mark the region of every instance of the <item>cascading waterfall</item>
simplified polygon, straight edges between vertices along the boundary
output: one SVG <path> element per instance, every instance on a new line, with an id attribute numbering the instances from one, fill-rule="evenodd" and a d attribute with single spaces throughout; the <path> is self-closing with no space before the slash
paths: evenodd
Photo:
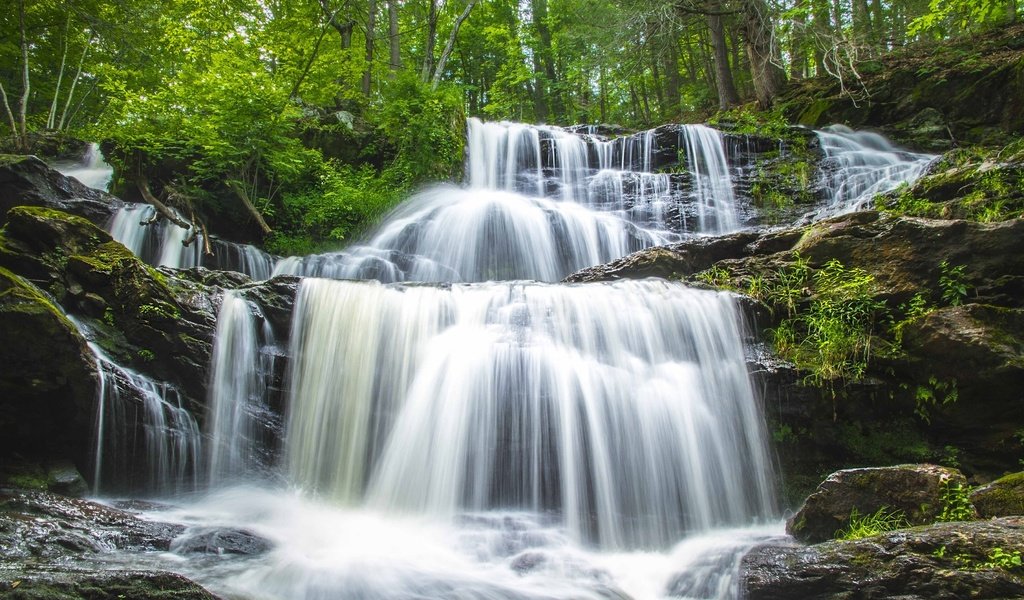
<path id="1" fill-rule="evenodd" d="M 95 459 L 92 477 L 95 493 L 127 490 L 159 494 L 166 494 L 196 489 L 201 453 L 201 441 L 197 423 L 185 406 L 177 389 L 167 383 L 155 381 L 135 371 L 118 365 L 91 339 L 93 333 L 79 321 L 68 317 L 85 336 L 97 362 L 98 381 L 95 439 Z"/>
<path id="2" fill-rule="evenodd" d="M 287 433 L 287 469 L 295 481 L 345 503 L 440 515 L 504 508 L 557 512 L 573 536 L 607 549 L 668 547 L 685 533 L 772 515 L 772 476 L 761 419 L 747 375 L 736 310 L 728 296 L 655 281 L 578 286 L 551 286 L 523 283 L 465 285 L 449 288 L 384 286 L 373 283 L 303 280 L 293 324 L 292 395 Z"/>
<path id="3" fill-rule="evenodd" d="M 854 131 L 842 125 L 834 125 L 816 133 L 825 158 L 822 168 L 822 186 L 828 197 L 825 207 L 813 215 L 818 218 L 826 217 L 862 209 L 869 205 L 875 196 L 917 179 L 935 156 L 901 150 L 884 137 L 876 133 L 865 131 Z"/>
<path id="4" fill-rule="evenodd" d="M 556 281 L 579 269 L 608 261 L 643 248 L 678 240 L 683 233 L 721 233 L 738 228 L 733 190 L 720 132 L 701 125 L 680 126 L 679 135 L 684 142 L 692 187 L 690 194 L 667 173 L 652 173 L 657 145 L 655 130 L 612 140 L 551 127 L 506 123 L 486 123 L 469 118 L 467 136 L 466 187 L 440 186 L 418 194 L 387 218 L 376 234 L 365 244 L 337 253 L 283 259 L 274 273 L 336 278 L 377 279 L 381 281 L 474 281 L 524 279 Z M 689 196 L 695 205 L 696 222 L 687 223 L 682 206 Z"/>
<path id="5" fill-rule="evenodd" d="M 86 152 L 81 161 L 60 161 L 53 165 L 54 169 L 68 177 L 73 177 L 86 186 L 103 191 L 107 191 L 113 175 L 113 169 L 104 159 L 98 143 L 89 143 Z"/>
<path id="6" fill-rule="evenodd" d="M 276 420 L 267 403 L 268 380 L 273 374 L 273 357 L 261 352 L 262 347 L 273 343 L 273 336 L 266 321 L 258 317 L 256 308 L 234 291 L 227 291 L 222 298 L 214 344 L 209 392 L 209 412 L 207 420 L 210 449 L 208 470 L 210 483 L 216 485 L 242 478 L 251 477 L 265 471 L 270 465 L 268 444 L 269 432 Z"/>
<path id="7" fill-rule="evenodd" d="M 776 518 L 772 468 L 762 416 L 747 371 L 739 310 L 730 294 L 701 291 L 660 280 L 555 286 L 514 279 L 558 280 L 570 272 L 692 233 L 722 233 L 742 226 L 721 134 L 699 124 L 671 129 L 685 155 L 685 173 L 659 173 L 666 160 L 662 129 L 608 140 L 594 132 L 469 120 L 466 187 L 439 186 L 422 192 L 391 214 L 368 242 L 340 253 L 282 259 L 275 271 L 368 282 L 303 279 L 292 314 L 283 451 L 274 465 L 277 436 L 268 402 L 270 327 L 244 289 L 223 295 L 214 345 L 207 421 L 210 496 L 181 510 L 182 521 L 245 527 L 273 541 L 271 553 L 248 561 L 182 562 L 180 569 L 228 597 L 331 599 L 499 598 L 503 599 L 662 598 L 735 599 L 740 557 L 759 540 L 782 533 Z M 831 205 L 853 209 L 864 197 L 918 175 L 926 157 L 897 151 L 872 137 L 839 130 L 819 133 L 836 188 Z M 171 444 L 149 450 L 167 464 L 153 469 L 171 480 L 198 461 L 198 436 L 192 426 L 162 425 Z M 139 255 L 160 257 L 162 245 L 124 226 Z M 101 391 L 101 416 L 123 404 Z M 113 428 L 100 419 L 100 448 L 107 449 Z M 159 414 L 174 415 L 174 395 L 167 392 Z M 273 263 L 245 253 L 254 273 Z M 276 489 L 267 474 L 276 469 L 290 489 Z"/>
<path id="8" fill-rule="evenodd" d="M 152 265 L 183 269 L 201 266 L 241 272 L 257 280 L 265 280 L 271 276 L 277 259 L 252 245 L 232 243 L 212 238 L 213 257 L 204 256 L 202 234 L 198 235 L 187 247 L 184 243 L 190 236 L 190 231 L 162 218 L 154 219 L 157 210 L 149 204 L 126 203 L 112 215 L 107 227 L 113 238 L 123 244 L 142 260 Z"/>

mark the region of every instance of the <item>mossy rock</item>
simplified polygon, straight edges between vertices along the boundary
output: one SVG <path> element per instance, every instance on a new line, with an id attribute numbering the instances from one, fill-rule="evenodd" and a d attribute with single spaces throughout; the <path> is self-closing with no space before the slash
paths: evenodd
<path id="1" fill-rule="evenodd" d="M 816 543 L 833 539 L 840 530 L 848 525 L 852 514 L 871 515 L 882 509 L 901 512 L 908 525 L 920 525 L 934 523 L 943 512 L 944 496 L 950 486 L 966 488 L 966 479 L 958 470 L 933 465 L 920 464 L 844 470 L 832 474 L 821 483 L 816 491 L 808 497 L 801 508 L 787 523 L 787 532 L 800 541 Z"/>
<path id="2" fill-rule="evenodd" d="M 70 456 L 80 465 L 88 464 L 89 442 L 92 428 L 97 377 L 95 358 L 77 329 L 45 294 L 30 282 L 0 267 L 0 364 L 4 365 L 0 380 L 0 447 L 7 456 L 17 452 L 39 456 Z"/>
<path id="3" fill-rule="evenodd" d="M 971 495 L 971 500 L 977 508 L 979 515 L 986 518 L 1019 515 L 1024 515 L 1024 472 L 1018 472 L 1003 477 L 991 483 L 976 489 Z"/>
<path id="4" fill-rule="evenodd" d="M 0 195 L 0 218 L 15 206 L 33 206 L 51 208 L 82 216 L 95 223 L 104 223 L 116 209 L 124 203 L 109 194 L 87 187 L 75 179 L 67 177 L 52 169 L 36 156 L 10 155 L 0 155 L 0 188 L 4 193 Z"/>

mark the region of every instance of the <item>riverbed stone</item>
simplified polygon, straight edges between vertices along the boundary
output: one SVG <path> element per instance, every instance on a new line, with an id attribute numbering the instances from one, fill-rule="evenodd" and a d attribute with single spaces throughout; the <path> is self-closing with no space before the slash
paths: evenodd
<path id="1" fill-rule="evenodd" d="M 976 489 L 971 494 L 970 499 L 977 509 L 980 516 L 984 518 L 1018 515 L 1024 515 L 1024 471 L 1007 475 L 992 482 Z"/>

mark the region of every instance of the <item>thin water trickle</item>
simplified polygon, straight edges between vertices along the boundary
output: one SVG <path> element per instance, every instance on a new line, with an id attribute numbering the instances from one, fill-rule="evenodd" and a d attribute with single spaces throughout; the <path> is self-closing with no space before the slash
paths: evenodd
<path id="1" fill-rule="evenodd" d="M 85 154 L 80 161 L 60 161 L 54 164 L 53 168 L 67 177 L 73 177 L 83 184 L 91 188 L 107 192 L 113 175 L 113 168 L 105 161 L 98 144 L 89 143 Z"/>

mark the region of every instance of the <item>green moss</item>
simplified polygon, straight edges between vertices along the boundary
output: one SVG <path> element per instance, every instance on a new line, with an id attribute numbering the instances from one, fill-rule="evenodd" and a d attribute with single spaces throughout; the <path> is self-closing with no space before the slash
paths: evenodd
<path id="1" fill-rule="evenodd" d="M 831 101 L 824 99 L 816 99 L 807 106 L 799 115 L 796 120 L 799 124 L 811 127 L 819 126 L 822 116 L 831 106 Z"/>

